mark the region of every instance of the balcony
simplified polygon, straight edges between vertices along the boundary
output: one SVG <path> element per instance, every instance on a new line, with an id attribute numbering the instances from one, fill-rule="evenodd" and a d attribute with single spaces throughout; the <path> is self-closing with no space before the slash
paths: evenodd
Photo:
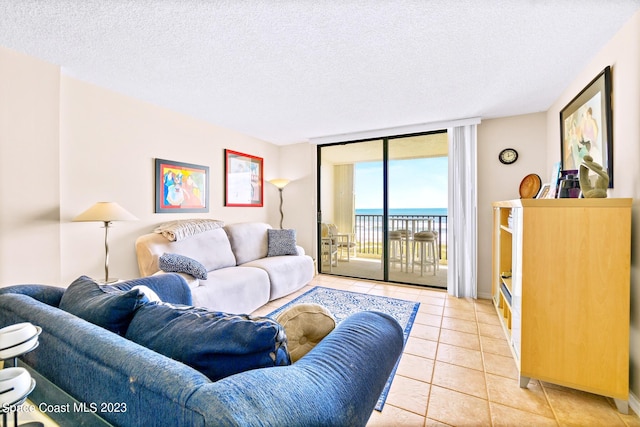
<path id="1" fill-rule="evenodd" d="M 401 243 L 403 250 L 403 256 L 399 262 L 390 263 L 389 274 L 389 281 L 404 283 L 442 287 L 446 287 L 447 265 L 447 215 L 389 215 L 388 220 L 388 231 L 399 230 L 407 230 L 405 239 Z M 378 280 L 383 280 L 383 270 L 381 265 L 384 243 L 383 223 L 384 217 L 380 215 L 367 215 L 355 214 L 354 233 L 350 238 L 355 247 L 351 253 L 346 250 L 340 251 L 337 262 L 331 266 L 330 272 L 328 263 L 323 263 L 322 272 L 352 277 L 366 278 Z M 421 231 L 436 231 L 436 253 L 439 258 L 439 267 L 434 274 L 431 268 L 424 272 L 415 262 L 418 250 L 414 250 L 413 235 Z"/>
<path id="2" fill-rule="evenodd" d="M 437 215 L 389 215 L 389 230 L 408 229 L 411 235 L 419 231 L 436 231 L 438 235 L 437 238 L 437 245 L 440 255 L 440 261 L 446 263 L 447 257 L 446 237 L 447 223 L 447 216 Z M 355 226 L 356 252 L 362 256 L 382 256 L 383 238 L 383 215 L 355 215 Z"/>

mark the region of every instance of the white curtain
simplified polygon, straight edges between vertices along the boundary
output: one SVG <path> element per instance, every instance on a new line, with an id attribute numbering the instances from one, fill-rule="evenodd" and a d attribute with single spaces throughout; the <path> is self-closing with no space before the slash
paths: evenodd
<path id="1" fill-rule="evenodd" d="M 476 124 L 468 124 L 460 126 L 448 128 L 449 151 L 448 156 L 449 175 L 447 241 L 448 251 L 448 293 L 454 296 L 476 298 L 477 294 L 477 136 Z"/>

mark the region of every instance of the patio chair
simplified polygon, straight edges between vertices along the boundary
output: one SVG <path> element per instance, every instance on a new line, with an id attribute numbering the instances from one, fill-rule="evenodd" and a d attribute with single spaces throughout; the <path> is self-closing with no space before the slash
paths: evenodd
<path id="1" fill-rule="evenodd" d="M 357 245 L 354 233 L 343 233 L 339 232 L 337 226 L 334 224 L 322 224 L 326 227 L 327 233 L 327 237 L 331 237 L 339 252 L 338 257 L 341 260 L 345 261 L 345 252 L 346 254 L 346 262 L 350 261 L 351 256 L 356 257 L 357 251 Z M 323 236 L 324 238 L 324 231 Z"/>
<path id="2" fill-rule="evenodd" d="M 332 235 L 331 224 L 321 223 L 321 255 L 322 265 L 329 264 L 329 271 L 332 272 L 332 268 L 338 266 L 338 250 L 337 239 Z"/>

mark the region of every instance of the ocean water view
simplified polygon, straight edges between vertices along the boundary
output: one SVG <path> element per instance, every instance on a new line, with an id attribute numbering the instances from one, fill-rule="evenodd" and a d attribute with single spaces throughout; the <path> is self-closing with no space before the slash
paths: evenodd
<path id="1" fill-rule="evenodd" d="M 447 208 L 403 208 L 399 209 L 389 209 L 389 215 L 394 216 L 414 216 L 418 215 L 427 216 L 447 216 Z M 356 215 L 383 215 L 383 209 L 356 209 L 355 212 Z"/>
<path id="2" fill-rule="evenodd" d="M 389 209 L 389 217 L 388 230 L 407 230 L 409 237 L 420 231 L 437 231 L 437 244 L 442 253 L 444 243 L 444 256 L 440 259 L 446 259 L 446 248 L 448 213 L 447 208 L 403 208 L 401 209 Z M 383 209 L 369 208 L 371 209 L 356 209 L 355 225 L 354 229 L 356 240 L 358 244 L 358 252 L 368 254 L 380 254 L 382 249 L 383 235 Z"/>

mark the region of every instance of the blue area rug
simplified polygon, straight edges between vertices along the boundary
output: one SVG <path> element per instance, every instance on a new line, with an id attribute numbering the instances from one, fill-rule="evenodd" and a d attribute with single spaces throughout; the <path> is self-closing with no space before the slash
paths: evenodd
<path id="1" fill-rule="evenodd" d="M 420 303 L 399 299 L 320 287 L 315 287 L 290 302 L 268 314 L 268 317 L 274 318 L 280 313 L 292 305 L 302 303 L 316 303 L 324 306 L 332 313 L 338 324 L 349 316 L 358 312 L 371 310 L 386 313 L 395 318 L 403 328 L 405 345 L 417 314 Z M 375 409 L 381 412 L 385 402 L 399 362 L 398 360 L 378 400 Z"/>

